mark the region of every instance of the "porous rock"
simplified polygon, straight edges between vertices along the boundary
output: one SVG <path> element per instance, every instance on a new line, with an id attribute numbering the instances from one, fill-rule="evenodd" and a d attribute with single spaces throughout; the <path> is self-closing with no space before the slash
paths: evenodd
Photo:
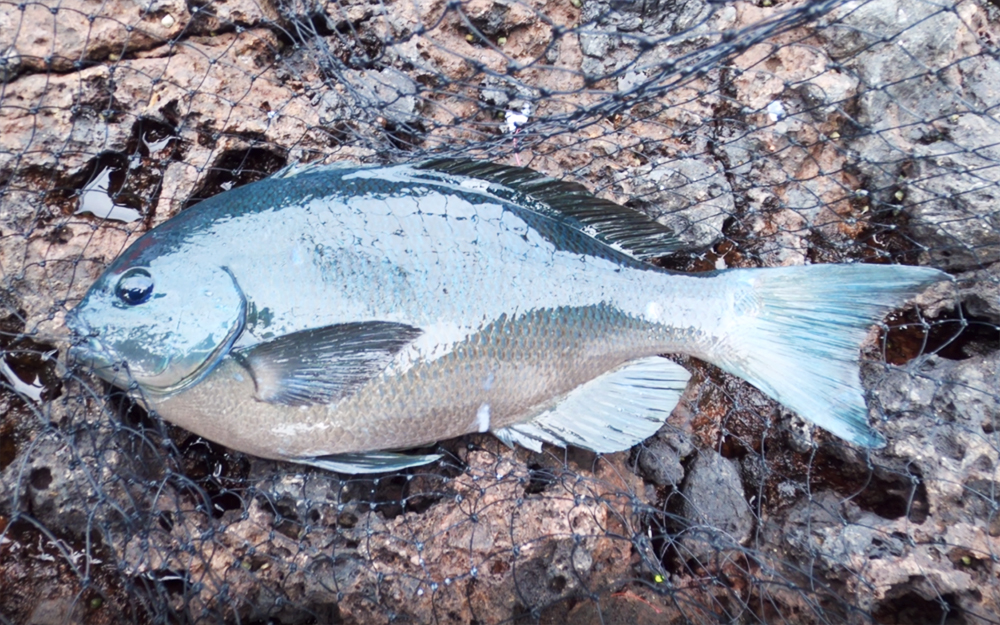
<path id="1" fill-rule="evenodd" d="M 431 482 L 428 490 L 445 501 L 426 510 L 387 514 L 382 506 L 362 500 L 344 500 L 350 488 L 331 488 L 328 475 L 314 472 L 263 479 L 245 511 L 232 510 L 217 523 L 204 514 L 190 510 L 169 527 L 161 525 L 123 545 L 118 556 L 132 576 L 147 576 L 159 571 L 178 571 L 200 587 L 186 599 L 192 613 L 217 610 L 235 616 L 223 593 L 253 599 L 238 609 L 240 618 L 281 618 L 282 622 L 299 623 L 305 617 L 294 606 L 337 605 L 338 618 L 347 623 L 426 621 L 426 616 L 437 612 L 455 615 L 456 622 L 501 622 L 514 613 L 567 608 L 567 597 L 610 591 L 627 575 L 631 542 L 614 539 L 607 530 L 617 526 L 630 501 L 624 494 L 640 486 L 620 462 L 601 464 L 596 473 L 575 471 L 567 492 L 558 487 L 537 496 L 525 492 L 530 479 L 526 466 L 481 450 L 467 454 L 468 469 L 445 483 Z M 273 609 L 276 596 L 286 609 Z"/>
<path id="2" fill-rule="evenodd" d="M 19 59 L 20 71 L 42 71 L 49 68 L 59 71 L 67 71 L 88 62 L 101 61 L 133 51 L 148 49 L 159 45 L 182 32 L 191 18 L 187 5 L 181 0 L 154 0 L 150 3 L 131 0 L 42 0 L 13 6 L 9 3 L 0 8 L 0 50 L 8 50 L 8 59 L 15 53 Z"/>
<path id="3" fill-rule="evenodd" d="M 746 500 L 738 469 L 733 462 L 710 450 L 701 450 L 692 464 L 682 487 L 682 501 L 679 512 L 686 523 L 679 542 L 683 558 L 704 561 L 722 551 L 737 548 L 749 538 L 754 525 L 753 514 Z"/>
<path id="4" fill-rule="evenodd" d="M 997 164 L 1000 154 L 995 138 L 1000 131 L 1000 125 L 990 118 L 973 115 L 953 116 L 947 123 L 950 139 L 936 141 L 913 151 L 918 158 L 906 172 L 902 194 L 912 236 L 924 247 L 924 254 L 932 265 L 952 269 L 976 268 L 1000 260 L 1000 168 Z M 993 70 L 1000 72 L 1000 62 Z M 956 150 L 956 145 L 963 146 L 961 151 Z"/>
<path id="5" fill-rule="evenodd" d="M 1000 603 L 1000 592 L 978 568 L 979 559 L 969 557 L 967 553 L 995 553 L 997 540 L 989 538 L 983 528 L 967 521 L 915 530 L 922 538 L 916 541 L 905 540 L 915 532 L 908 518 L 887 519 L 860 509 L 856 503 L 831 492 L 821 492 L 796 504 L 787 513 L 765 523 L 762 528 L 762 538 L 779 549 L 778 553 L 795 554 L 793 561 L 775 562 L 785 575 L 795 575 L 795 567 L 808 566 L 811 571 L 844 585 L 854 598 L 856 607 L 874 613 L 898 613 L 914 603 L 929 602 L 932 609 L 941 596 L 947 596 L 954 608 L 971 613 L 993 612 Z M 936 622 L 936 617 L 930 616 L 925 622 Z"/>
<path id="6" fill-rule="evenodd" d="M 652 217 L 675 232 L 685 248 L 703 248 L 711 245 L 723 236 L 722 229 L 725 219 L 734 213 L 734 201 L 731 187 L 718 163 L 710 160 L 691 158 L 676 160 L 657 166 L 645 166 L 629 174 L 637 176 L 632 200 Z"/>
<path id="7" fill-rule="evenodd" d="M 40 436 L 32 447 L 31 452 L 20 461 L 10 464 L 0 476 L 0 480 L 7 484 L 23 483 L 26 487 L 24 493 L 4 492 L 4 496 L 13 500 L 0 501 L 0 509 L 12 509 L 14 500 L 18 501 L 23 511 L 30 511 L 33 516 L 62 535 L 78 539 L 87 535 L 93 521 L 88 504 L 98 493 L 99 485 L 95 483 L 89 468 L 79 461 L 79 452 L 68 442 L 53 434 Z"/>
<path id="8" fill-rule="evenodd" d="M 1000 263 L 994 263 L 987 268 L 959 276 L 960 296 L 969 315 L 985 319 L 995 324 L 1000 324 Z"/>
<path id="9" fill-rule="evenodd" d="M 1000 179 L 994 138 L 1000 130 L 997 120 L 981 112 L 994 104 L 1000 85 L 1000 60 L 983 53 L 975 31 L 965 25 L 983 19 L 975 3 L 960 3 L 954 11 L 941 11 L 939 5 L 886 0 L 847 3 L 828 18 L 831 25 L 821 35 L 833 58 L 854 54 L 844 65 L 859 78 L 858 122 L 868 130 L 850 141 L 859 156 L 859 167 L 877 201 L 904 209 L 909 221 L 909 233 L 924 249 L 927 262 L 946 268 L 965 269 L 1000 260 L 1000 220 L 995 189 Z M 889 29 L 902 35 L 885 41 L 879 34 Z M 941 79 L 927 80 L 933 74 Z"/>
<path id="10" fill-rule="evenodd" d="M 972 518 L 966 506 L 975 503 L 976 497 L 969 498 L 966 486 L 970 481 L 998 482 L 996 472 L 1000 462 L 1000 452 L 991 438 L 1000 427 L 1000 392 L 996 383 L 1000 378 L 1000 350 L 958 361 L 932 356 L 903 368 L 892 368 L 875 381 L 873 395 L 888 418 L 880 425 L 889 440 L 888 455 L 906 460 L 923 478 L 929 503 L 938 523 L 958 522 Z M 992 521 L 1000 531 L 1000 523 L 994 516 Z"/>
<path id="11" fill-rule="evenodd" d="M 681 462 L 694 451 L 694 447 L 688 435 L 681 431 L 664 428 L 655 437 L 638 448 L 637 455 L 639 466 L 643 476 L 658 486 L 677 486 L 684 479 L 684 468 Z"/>

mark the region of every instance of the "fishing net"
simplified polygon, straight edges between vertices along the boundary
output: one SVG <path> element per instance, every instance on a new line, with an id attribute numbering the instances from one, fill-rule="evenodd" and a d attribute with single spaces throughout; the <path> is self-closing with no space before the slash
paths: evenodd
<path id="1" fill-rule="evenodd" d="M 789 623 L 980 624 L 1000 622 L 1000 373 L 1000 3 L 982 1 L 438 0 L 0 0 L 0 623 L 269 623 L 285 625 L 316 623 Z M 409 163 L 434 156 L 479 158 L 532 168 L 588 186 L 596 195 L 645 211 L 677 231 L 683 250 L 656 262 L 681 271 L 853 261 L 931 265 L 956 276 L 885 320 L 863 349 L 863 376 L 873 423 L 889 439 L 886 449 L 867 453 L 815 429 L 745 383 L 697 360 L 679 359 L 694 375 L 681 403 L 660 433 L 628 452 L 599 456 L 578 449 L 512 450 L 485 434 L 441 442 L 439 463 L 394 474 L 352 477 L 245 456 L 171 426 L 81 368 L 67 366 L 64 316 L 107 264 L 138 236 L 201 199 L 262 178 L 293 162 Z"/>

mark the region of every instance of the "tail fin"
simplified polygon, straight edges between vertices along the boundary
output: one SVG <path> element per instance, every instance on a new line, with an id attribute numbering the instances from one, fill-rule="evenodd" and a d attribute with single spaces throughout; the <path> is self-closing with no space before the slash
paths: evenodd
<path id="1" fill-rule="evenodd" d="M 951 277 L 933 268 L 892 265 L 854 264 L 850 265 L 820 265 L 732 271 L 728 276 L 740 282 L 734 304 L 737 320 L 726 346 L 731 350 L 712 359 L 723 369 L 748 381 L 801 416 L 841 438 L 865 447 L 878 448 L 885 445 L 885 438 L 868 427 L 867 410 L 859 374 L 859 348 L 871 327 L 889 312 L 933 283 Z"/>

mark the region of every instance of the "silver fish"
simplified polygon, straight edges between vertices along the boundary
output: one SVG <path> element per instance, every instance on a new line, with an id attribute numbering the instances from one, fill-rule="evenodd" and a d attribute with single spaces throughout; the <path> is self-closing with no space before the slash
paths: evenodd
<path id="1" fill-rule="evenodd" d="M 873 323 L 928 285 L 949 276 L 931 268 L 858 264 L 732 270 L 692 276 L 666 271 L 645 261 L 678 249 L 671 232 L 640 213 L 592 196 L 580 185 L 558 181 L 526 169 L 469 161 L 441 161 L 390 167 L 294 166 L 269 178 L 207 199 L 142 236 L 115 260 L 66 319 L 80 340 L 71 353 L 106 380 L 136 393 L 160 416 L 197 434 L 243 452 L 353 473 L 387 471 L 437 459 L 394 452 L 473 432 L 492 432 L 504 442 L 540 450 L 543 443 L 609 452 L 626 449 L 655 433 L 672 411 L 690 376 L 685 369 L 657 354 L 682 353 L 704 359 L 744 379 L 800 415 L 844 439 L 869 448 L 884 445 L 883 437 L 869 428 L 858 368 L 859 346 Z"/>

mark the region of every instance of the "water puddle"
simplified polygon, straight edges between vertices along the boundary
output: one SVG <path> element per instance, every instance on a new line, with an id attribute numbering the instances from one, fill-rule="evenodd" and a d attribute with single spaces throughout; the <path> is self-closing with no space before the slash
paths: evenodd
<path id="1" fill-rule="evenodd" d="M 90 213 L 101 219 L 107 219 L 129 223 L 140 219 L 142 215 L 139 211 L 129 207 L 115 203 L 109 192 L 111 181 L 111 176 L 114 171 L 111 167 L 105 167 L 80 191 L 79 204 L 76 214 Z"/>
<path id="2" fill-rule="evenodd" d="M 154 154 L 164 150 L 168 147 L 171 141 L 178 139 L 178 137 L 168 135 L 156 140 L 151 141 L 146 137 L 148 136 L 145 132 L 141 137 L 142 142 L 145 146 L 149 154 Z"/>
<path id="3" fill-rule="evenodd" d="M 37 373 L 32 382 L 28 383 L 23 380 L 10 368 L 5 359 L 0 358 L 0 373 L 8 382 L 13 391 L 38 403 L 42 403 L 42 394 L 45 389 L 45 387 Z"/>

